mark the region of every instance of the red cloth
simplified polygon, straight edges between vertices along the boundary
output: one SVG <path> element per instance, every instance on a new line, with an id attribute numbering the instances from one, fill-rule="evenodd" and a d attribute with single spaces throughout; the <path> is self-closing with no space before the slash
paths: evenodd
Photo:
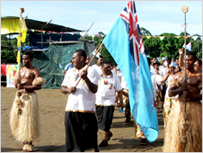
<path id="1" fill-rule="evenodd" d="M 1 75 L 2 73 L 5 77 L 6 75 L 6 68 L 7 64 L 1 64 Z"/>

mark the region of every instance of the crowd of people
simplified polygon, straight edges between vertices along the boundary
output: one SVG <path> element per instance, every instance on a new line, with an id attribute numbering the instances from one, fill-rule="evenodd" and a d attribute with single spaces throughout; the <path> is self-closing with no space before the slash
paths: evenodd
<path id="1" fill-rule="evenodd" d="M 115 107 L 122 108 L 125 118 L 125 123 L 133 119 L 130 110 L 130 105 L 128 95 L 128 88 L 122 73 L 116 63 L 112 63 L 105 61 L 101 54 L 96 55 L 96 63 L 88 68 L 89 58 L 83 49 L 79 49 L 73 53 L 71 61 L 63 71 L 64 77 L 61 87 L 61 92 L 68 95 L 65 111 L 65 151 L 70 152 L 74 151 L 79 152 L 83 152 L 88 149 L 93 148 L 93 152 L 99 152 L 99 147 L 103 147 L 107 146 L 109 141 L 113 135 L 111 128 Z M 170 61 L 167 57 L 163 58 L 156 58 L 150 59 L 148 56 L 148 61 L 155 98 L 153 106 L 157 108 L 157 112 L 163 109 L 163 113 L 165 132 L 163 151 L 165 152 L 202 151 L 202 90 L 202 60 L 197 58 L 193 52 L 187 51 L 184 59 L 184 49 L 179 49 L 179 58 Z M 16 139 L 23 143 L 23 152 L 36 151 L 32 143 L 39 135 L 38 99 L 35 90 L 39 90 L 45 82 L 44 78 L 40 77 L 39 71 L 32 66 L 33 54 L 25 52 L 22 59 L 24 67 L 20 69 L 19 74 L 15 81 L 16 88 L 19 89 L 12 107 L 10 115 L 10 123 L 12 132 Z M 135 128 L 135 135 L 140 141 L 140 145 L 148 145 L 147 139 L 137 123 L 134 120 Z M 104 136 L 102 141 L 98 145 L 97 136 L 98 130 L 104 131 Z"/>

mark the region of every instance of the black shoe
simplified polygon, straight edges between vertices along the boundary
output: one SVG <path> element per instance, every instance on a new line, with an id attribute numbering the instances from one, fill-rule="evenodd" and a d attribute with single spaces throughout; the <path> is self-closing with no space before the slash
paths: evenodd
<path id="1" fill-rule="evenodd" d="M 149 143 L 148 142 L 146 138 L 140 140 L 140 145 L 145 146 Z"/>
<path id="2" fill-rule="evenodd" d="M 131 117 L 129 116 L 127 117 L 126 118 L 126 122 L 129 122 L 131 119 Z"/>
<path id="3" fill-rule="evenodd" d="M 110 132 L 110 133 L 107 138 L 107 140 L 108 142 L 113 135 L 111 131 Z"/>
<path id="4" fill-rule="evenodd" d="M 104 147 L 108 145 L 108 142 L 105 140 L 103 140 L 99 145 L 99 147 Z"/>

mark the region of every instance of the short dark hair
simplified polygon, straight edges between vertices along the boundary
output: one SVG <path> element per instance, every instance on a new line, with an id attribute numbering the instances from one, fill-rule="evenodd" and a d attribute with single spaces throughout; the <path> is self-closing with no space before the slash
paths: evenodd
<path id="1" fill-rule="evenodd" d="M 30 59 L 33 59 L 33 53 L 30 51 L 26 51 L 22 54 L 27 55 L 28 55 Z"/>
<path id="2" fill-rule="evenodd" d="M 103 56 L 101 55 L 98 56 L 101 58 L 103 58 Z"/>
<path id="3" fill-rule="evenodd" d="M 156 65 L 158 65 L 159 67 L 160 63 L 159 62 L 155 62 L 154 61 L 153 66 Z"/>
<path id="4" fill-rule="evenodd" d="M 110 64 L 112 63 L 108 61 L 104 61 L 99 64 L 103 67 L 105 63 L 106 64 Z"/>
<path id="5" fill-rule="evenodd" d="M 115 66 L 116 68 L 117 64 L 118 63 L 113 62 L 112 65 L 113 66 Z"/>
<path id="6" fill-rule="evenodd" d="M 193 55 L 193 56 L 196 61 L 197 58 L 194 52 L 192 51 L 190 51 L 186 50 L 186 55 Z"/>
<path id="7" fill-rule="evenodd" d="M 103 58 L 102 54 L 101 56 L 100 54 L 99 57 L 96 56 L 96 60 L 100 59 L 99 58 Z"/>
<path id="8" fill-rule="evenodd" d="M 78 56 L 83 56 L 85 61 L 87 57 L 87 56 L 85 51 L 82 49 L 78 49 L 80 50 L 77 50 L 73 53 L 77 53 Z"/>

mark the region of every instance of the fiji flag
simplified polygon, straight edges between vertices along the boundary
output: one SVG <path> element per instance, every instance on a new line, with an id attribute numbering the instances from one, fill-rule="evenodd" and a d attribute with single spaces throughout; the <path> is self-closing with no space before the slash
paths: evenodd
<path id="1" fill-rule="evenodd" d="M 151 78 L 150 72 L 145 52 L 141 34 L 140 33 L 136 11 L 135 2 L 130 1 L 121 13 L 119 17 L 103 41 L 103 43 L 114 59 L 118 65 L 126 81 L 127 85 L 129 89 L 129 97 L 130 101 L 131 111 L 135 120 L 138 124 L 144 133 L 148 140 L 148 141 L 152 142 L 156 140 L 159 133 L 157 115 L 156 109 L 153 105 L 154 101 L 154 96 Z"/>

